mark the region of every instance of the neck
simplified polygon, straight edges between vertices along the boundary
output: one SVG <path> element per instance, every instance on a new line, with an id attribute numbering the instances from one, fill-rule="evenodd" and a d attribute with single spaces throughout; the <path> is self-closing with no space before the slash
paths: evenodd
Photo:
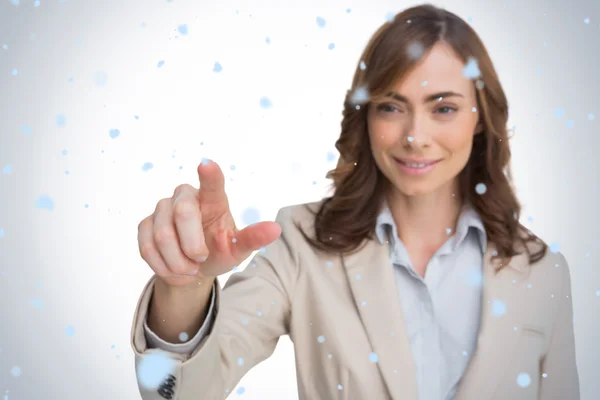
<path id="1" fill-rule="evenodd" d="M 462 202 L 457 185 L 450 185 L 446 188 L 441 188 L 438 192 L 415 196 L 406 196 L 393 189 L 387 197 L 388 205 L 396 224 L 399 238 L 407 248 L 429 252 L 435 252 L 446 242 L 449 236 L 453 236 L 462 206 Z M 446 232 L 449 227 L 451 229 L 450 233 Z"/>

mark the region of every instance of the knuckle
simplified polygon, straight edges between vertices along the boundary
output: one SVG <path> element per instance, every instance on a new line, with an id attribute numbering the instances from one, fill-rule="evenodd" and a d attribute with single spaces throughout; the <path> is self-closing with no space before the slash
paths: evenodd
<path id="1" fill-rule="evenodd" d="M 174 197 L 179 195 L 179 194 L 187 192 L 191 192 L 195 190 L 190 184 L 185 183 L 177 186 L 174 191 Z"/>
<path id="2" fill-rule="evenodd" d="M 146 243 L 140 243 L 139 247 L 139 251 L 142 258 L 147 261 L 153 257 L 156 251 L 152 243 Z"/>
<path id="3" fill-rule="evenodd" d="M 159 245 L 163 245 L 176 240 L 176 235 L 174 231 L 175 230 L 170 229 L 166 228 L 168 229 L 160 229 L 155 231 L 153 235 L 155 243 Z"/>
<path id="4" fill-rule="evenodd" d="M 150 217 L 147 217 L 140 221 L 140 222 L 138 225 L 138 233 L 142 232 L 148 228 L 150 220 Z"/>
<path id="5" fill-rule="evenodd" d="M 156 206 L 156 210 L 160 210 L 166 208 L 170 204 L 171 200 L 172 199 L 167 198 L 163 198 L 158 201 Z"/>
<path id="6" fill-rule="evenodd" d="M 189 201 L 179 201 L 174 204 L 173 209 L 173 214 L 175 218 L 188 218 L 194 216 L 195 213 L 198 212 L 194 203 Z"/>

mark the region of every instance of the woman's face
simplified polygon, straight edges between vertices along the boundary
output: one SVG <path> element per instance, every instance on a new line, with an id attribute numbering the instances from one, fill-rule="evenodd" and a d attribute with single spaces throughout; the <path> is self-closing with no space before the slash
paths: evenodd
<path id="1" fill-rule="evenodd" d="M 458 187 L 457 177 L 469 160 L 474 134 L 481 132 L 474 83 L 463 75 L 464 63 L 454 55 L 447 45 L 441 43 L 434 46 L 406 76 L 392 88 L 388 97 L 370 104 L 368 112 L 368 127 L 372 152 L 378 167 L 400 193 L 405 196 L 418 196 L 439 192 L 453 193 Z"/>

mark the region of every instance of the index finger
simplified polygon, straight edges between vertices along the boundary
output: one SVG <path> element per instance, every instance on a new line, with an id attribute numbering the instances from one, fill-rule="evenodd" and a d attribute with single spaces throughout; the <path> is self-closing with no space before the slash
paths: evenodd
<path id="1" fill-rule="evenodd" d="M 227 202 L 227 199 L 225 191 L 225 179 L 223 173 L 217 163 L 211 160 L 205 159 L 198 165 L 197 169 L 200 185 L 199 195 L 202 201 L 205 201 L 212 204 L 223 202 Z"/>

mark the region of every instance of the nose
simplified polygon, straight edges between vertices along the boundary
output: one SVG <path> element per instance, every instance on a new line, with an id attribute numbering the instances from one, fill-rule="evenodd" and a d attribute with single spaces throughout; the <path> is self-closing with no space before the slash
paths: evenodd
<path id="1" fill-rule="evenodd" d="M 403 139 L 406 146 L 426 146 L 430 145 L 431 137 L 429 133 L 430 127 L 426 116 L 422 115 L 419 113 L 414 113 L 412 118 L 408 120 Z"/>

